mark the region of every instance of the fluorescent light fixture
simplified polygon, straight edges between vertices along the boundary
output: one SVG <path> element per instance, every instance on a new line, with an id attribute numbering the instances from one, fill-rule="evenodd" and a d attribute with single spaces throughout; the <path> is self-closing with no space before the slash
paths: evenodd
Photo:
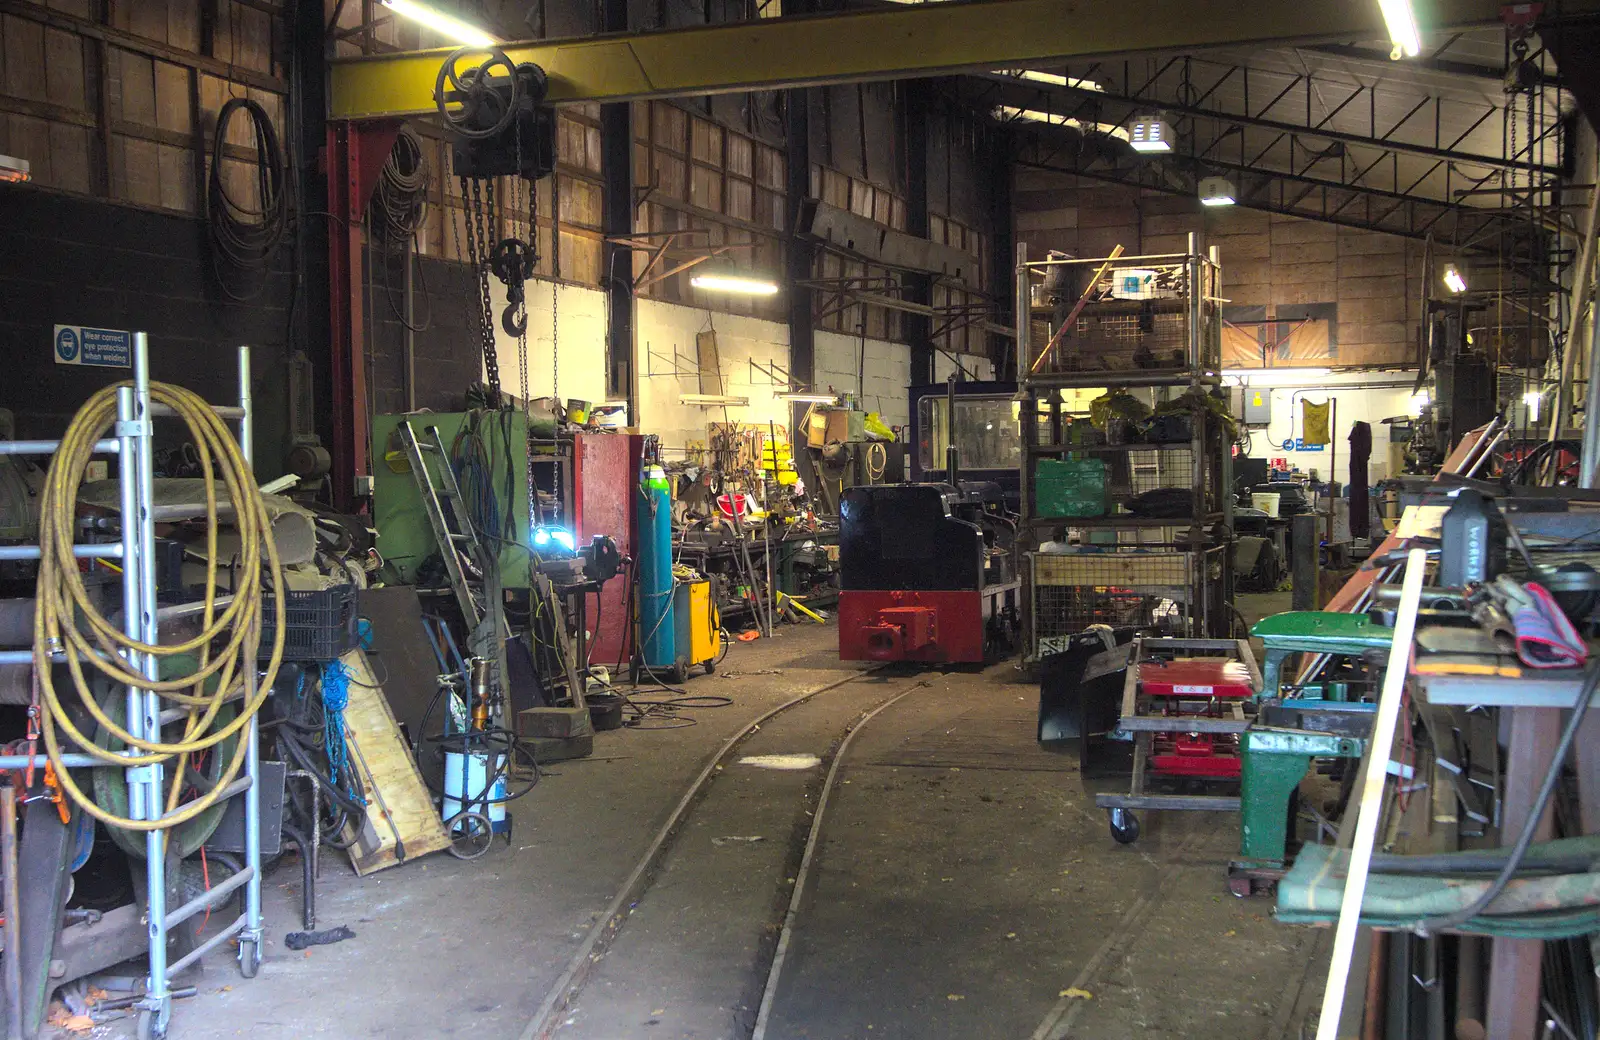
<path id="1" fill-rule="evenodd" d="M 748 397 L 739 395 L 723 395 L 688 393 L 679 395 L 679 404 L 709 407 L 746 407 L 749 403 Z"/>
<path id="2" fill-rule="evenodd" d="M 0 155 L 0 182 L 25 182 L 31 180 L 31 167 L 28 160 L 7 155 Z"/>
<path id="3" fill-rule="evenodd" d="M 1390 58 L 1416 57 L 1420 54 L 1421 44 L 1419 31 L 1411 0 L 1378 0 L 1393 47 Z"/>
<path id="4" fill-rule="evenodd" d="M 1198 186 L 1198 196 L 1201 204 L 1210 207 L 1230 206 L 1236 204 L 1235 185 L 1225 177 L 1213 176 L 1200 179 Z"/>
<path id="5" fill-rule="evenodd" d="M 784 391 L 775 394 L 775 399 L 795 403 L 831 404 L 838 402 L 838 394 L 806 391 Z"/>
<path id="6" fill-rule="evenodd" d="M 1288 385 L 1328 376 L 1331 372 L 1331 368 L 1321 367 L 1282 367 L 1278 368 L 1243 368 L 1223 369 L 1220 374 L 1224 377 L 1237 378 L 1251 385 Z"/>
<path id="7" fill-rule="evenodd" d="M 1038 122 L 1068 128 L 1085 134 L 1096 133 L 1117 138 L 1126 142 L 1130 139 L 1128 130 L 1120 125 L 1086 121 L 1064 115 L 1031 109 L 1000 105 L 991 110 L 993 117 L 1001 121 L 1021 121 Z"/>
<path id="8" fill-rule="evenodd" d="M 1163 119 L 1156 115 L 1144 115 L 1136 118 L 1129 128 L 1129 142 L 1134 150 L 1143 153 L 1164 153 L 1173 151 L 1172 142 L 1173 134 L 1171 126 Z"/>
<path id="9" fill-rule="evenodd" d="M 496 37 L 460 19 L 442 12 L 427 4 L 410 0 L 382 0 L 383 5 L 397 14 L 410 19 L 462 46 L 489 47 L 499 42 Z"/>
<path id="10" fill-rule="evenodd" d="M 1452 263 L 1445 267 L 1442 277 L 1443 284 L 1454 294 L 1460 294 L 1466 292 L 1468 287 L 1467 282 L 1456 265 Z"/>
<path id="11" fill-rule="evenodd" d="M 777 283 L 768 278 L 753 274 L 746 274 L 729 267 L 719 267 L 690 275 L 691 285 L 697 289 L 743 295 L 764 296 L 775 295 L 779 290 Z"/>
<path id="12" fill-rule="evenodd" d="M 1538 421 L 1543 394 L 1538 390 L 1527 390 L 1522 396 L 1522 400 L 1529 410 L 1529 420 Z"/>
<path id="13" fill-rule="evenodd" d="M 1096 81 L 1042 71 L 1009 69 L 1011 70 L 997 70 L 997 74 L 1030 81 L 1094 92 L 1104 92 L 1104 88 Z"/>

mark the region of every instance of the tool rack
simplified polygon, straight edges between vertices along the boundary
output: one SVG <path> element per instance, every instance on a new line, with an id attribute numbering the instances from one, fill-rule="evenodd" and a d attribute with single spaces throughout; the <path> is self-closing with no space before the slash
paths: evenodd
<path id="1" fill-rule="evenodd" d="M 1019 548 L 1022 552 L 1024 664 L 1034 662 L 1092 623 L 1160 630 L 1189 637 L 1225 635 L 1231 630 L 1231 445 L 1220 423 L 1198 404 L 1188 411 L 1190 438 L 1150 444 L 1111 436 L 1106 444 L 1068 444 L 1061 391 L 1088 388 L 1170 388 L 1171 392 L 1210 391 L 1221 384 L 1221 276 L 1218 250 L 1201 250 L 1198 236 L 1190 234 L 1185 252 L 1095 259 L 1052 259 L 1029 262 L 1026 244 L 1017 246 L 1018 412 L 1021 432 Z M 1108 512 L 1101 516 L 1053 516 L 1040 513 L 1036 475 L 1040 459 L 1100 459 L 1106 464 Z M 1192 489 L 1187 515 L 1175 517 L 1136 516 L 1121 507 L 1127 499 L 1155 489 Z M 1106 281 L 1153 271 L 1163 288 L 1149 299 L 1111 298 Z M 1031 553 L 1056 527 L 1075 532 L 1086 549 L 1081 553 Z M 1042 279 L 1046 285 L 1069 286 L 1065 298 L 1077 297 L 1069 312 L 1033 301 L 1033 286 Z"/>
<path id="2" fill-rule="evenodd" d="M 1136 638 L 1130 652 L 1117 733 L 1133 742 L 1132 780 L 1128 794 L 1097 794 L 1096 805 L 1107 810 L 1112 836 L 1121 844 L 1136 841 L 1140 832 L 1134 809 L 1234 811 L 1241 807 L 1238 795 L 1160 793 L 1149 790 L 1151 780 L 1169 779 L 1195 783 L 1218 782 L 1237 783 L 1241 775 L 1240 743 L 1251 722 L 1250 715 L 1262 679 L 1247 641 L 1197 638 Z"/>
<path id="3" fill-rule="evenodd" d="M 245 978 L 254 978 L 260 965 L 263 934 L 260 891 L 260 762 L 258 723 L 253 715 L 243 735 L 247 743 L 244 773 L 228 787 L 226 797 L 244 796 L 245 866 L 239 873 L 182 905 L 169 909 L 165 830 L 145 831 L 145 850 L 149 973 L 139 1008 L 137 1034 L 140 1039 L 165 1037 L 171 1017 L 173 977 L 225 942 L 237 938 L 240 969 Z M 74 555 L 81 559 L 111 559 L 122 568 L 123 629 L 128 638 L 153 645 L 160 641 L 157 604 L 153 478 L 153 419 L 171 416 L 169 408 L 151 402 L 147 334 L 138 331 L 132 335 L 132 383 L 118 388 L 114 435 L 96 442 L 95 453 L 119 457 L 121 541 L 74 545 Z M 172 929 L 196 915 L 213 909 L 242 889 L 245 909 L 238 917 L 176 961 L 168 964 L 168 937 Z M 162 725 L 181 719 L 182 709 L 163 710 L 160 694 L 131 686 L 125 693 L 128 730 L 142 739 L 159 740 Z M 163 765 L 159 764 L 126 769 L 130 811 L 134 818 L 153 821 L 163 817 Z M 212 407 L 221 419 L 237 422 L 242 455 L 251 462 L 253 443 L 249 346 L 237 351 L 238 405 Z M 0 455 L 53 456 L 60 441 L 0 441 Z M 160 663 L 154 656 L 127 651 L 130 668 L 155 681 Z M 0 560 L 39 560 L 39 546 L 0 546 Z M 113 768 L 86 754 L 65 754 L 63 763 L 70 768 Z M 36 755 L 0 755 L 0 769 L 24 769 L 40 761 Z M 32 663 L 32 650 L 0 651 L 0 663 Z M 254 693 L 255 672 L 245 674 L 246 698 Z"/>

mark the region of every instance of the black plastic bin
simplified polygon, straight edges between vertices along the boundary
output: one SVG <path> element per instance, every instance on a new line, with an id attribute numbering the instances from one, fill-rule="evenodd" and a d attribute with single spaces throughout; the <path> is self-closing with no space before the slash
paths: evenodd
<path id="1" fill-rule="evenodd" d="M 335 660 L 358 645 L 359 591 L 352 583 L 321 590 L 288 592 L 285 607 L 286 626 L 283 655 L 284 661 L 317 662 Z M 263 593 L 263 619 L 259 658 L 264 660 L 270 657 L 276 629 L 274 593 Z"/>

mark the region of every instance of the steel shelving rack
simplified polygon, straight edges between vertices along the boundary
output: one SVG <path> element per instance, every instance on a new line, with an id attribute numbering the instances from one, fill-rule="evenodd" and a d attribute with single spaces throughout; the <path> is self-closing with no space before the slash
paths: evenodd
<path id="1" fill-rule="evenodd" d="M 244 771 L 227 789 L 225 798 L 244 796 L 245 865 L 239 873 L 174 909 L 167 908 L 166 831 L 145 832 L 148 950 L 149 969 L 137 1025 L 139 1039 L 166 1036 L 173 1000 L 171 979 L 216 947 L 237 937 L 240 971 L 247 979 L 257 975 L 262 949 L 259 729 L 253 715 L 243 735 L 247 743 Z M 94 453 L 119 457 L 121 540 L 74 545 L 77 558 L 117 560 L 122 571 L 123 633 L 131 639 L 157 645 L 161 612 L 157 607 L 153 457 L 153 419 L 172 416 L 169 408 L 151 401 L 148 334 L 137 332 L 132 335 L 133 379 L 117 390 L 117 416 L 112 436 L 96 442 Z M 243 913 L 175 962 L 168 963 L 168 940 L 171 930 L 196 915 L 210 910 L 243 889 Z M 159 693 L 131 686 L 126 691 L 128 730 L 142 739 L 158 739 L 163 725 L 182 719 L 183 709 L 163 709 Z M 135 819 L 158 821 L 163 815 L 163 766 L 159 764 L 126 769 L 130 812 Z M 241 451 L 247 462 L 253 461 L 252 398 L 250 386 L 250 347 L 237 348 L 238 405 L 212 407 L 220 418 L 237 423 Z M 0 441 L 0 454 L 47 457 L 59 450 L 60 440 Z M 126 651 L 129 666 L 151 680 L 159 678 L 157 657 Z M 0 546 L 0 560 L 39 560 L 38 545 Z M 0 755 L 0 769 L 24 769 L 43 760 L 42 755 Z M 62 756 L 68 768 L 114 768 L 87 754 L 75 753 Z M 32 663 L 32 650 L 0 651 L 0 663 Z M 246 673 L 246 697 L 253 693 L 255 673 Z"/>
<path id="2" fill-rule="evenodd" d="M 1019 551 L 1024 552 L 1024 663 L 1032 663 L 1058 639 L 1096 623 L 1164 629 L 1182 637 L 1226 636 L 1231 628 L 1231 443 L 1221 423 L 1198 402 L 1190 411 L 1190 439 L 1176 442 L 1134 441 L 1088 445 L 1066 443 L 1062 389 L 1162 388 L 1209 393 L 1220 385 L 1221 339 L 1220 259 L 1216 248 L 1203 252 L 1193 233 L 1184 253 L 1029 261 L 1026 243 L 1017 246 L 1018 415 L 1021 431 Z M 1069 456 L 1105 459 L 1109 475 L 1110 511 L 1098 517 L 1040 515 L 1035 476 L 1039 460 Z M 1187 517 L 1135 516 L 1119 507 L 1142 490 L 1186 487 L 1192 491 Z M 1039 553 L 1037 547 L 1058 527 L 1101 542 L 1098 552 Z M 1115 298 L 1107 290 L 1108 281 L 1138 271 L 1155 275 L 1148 299 Z M 1039 278 L 1066 288 L 1070 310 L 1034 304 L 1033 287 Z M 1036 314 L 1059 319 L 1045 322 L 1044 339 L 1035 334 Z"/>

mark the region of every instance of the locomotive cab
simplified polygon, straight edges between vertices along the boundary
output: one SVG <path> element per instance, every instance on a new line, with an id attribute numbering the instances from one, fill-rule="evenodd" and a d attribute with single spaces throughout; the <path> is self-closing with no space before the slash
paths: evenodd
<path id="1" fill-rule="evenodd" d="M 911 661 L 934 663 L 980 663 L 1013 643 L 1017 624 L 1017 582 L 1014 519 L 1004 509 L 1002 490 L 994 483 L 964 482 L 957 486 L 929 482 L 851 487 L 842 494 L 840 510 L 840 655 L 842 660 Z"/>

